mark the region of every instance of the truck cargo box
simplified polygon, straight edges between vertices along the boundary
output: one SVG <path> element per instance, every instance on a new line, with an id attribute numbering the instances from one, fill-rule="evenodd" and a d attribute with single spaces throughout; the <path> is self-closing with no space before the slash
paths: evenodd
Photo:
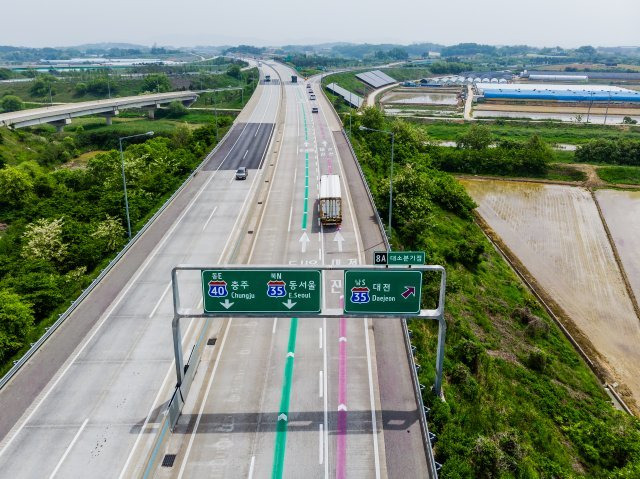
<path id="1" fill-rule="evenodd" d="M 338 175 L 322 175 L 320 182 L 320 193 L 318 205 L 319 218 L 322 224 L 340 224 L 342 220 L 342 205 L 341 196 L 340 179 Z"/>

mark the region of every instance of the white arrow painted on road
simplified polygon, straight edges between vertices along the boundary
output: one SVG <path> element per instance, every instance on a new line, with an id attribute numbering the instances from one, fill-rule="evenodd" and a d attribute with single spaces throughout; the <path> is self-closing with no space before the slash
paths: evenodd
<path id="1" fill-rule="evenodd" d="M 343 250 L 343 246 L 342 244 L 345 240 L 343 236 L 341 235 L 340 231 L 337 231 L 335 236 L 333 240 L 334 242 L 338 242 L 338 248 L 339 252 L 342 252 Z"/>
<path id="2" fill-rule="evenodd" d="M 339 342 L 347 342 L 347 338 L 343 336 L 339 338 Z"/>
<path id="3" fill-rule="evenodd" d="M 278 421 L 282 420 L 287 421 L 288 419 L 286 414 L 282 413 L 278 416 Z"/>
<path id="4" fill-rule="evenodd" d="M 228 298 L 227 300 L 226 298 L 225 301 L 220 303 L 225 309 L 229 309 L 232 305 L 233 307 L 234 302 L 229 302 Z"/>
<path id="5" fill-rule="evenodd" d="M 310 240 L 306 232 L 303 232 L 302 236 L 300 237 L 299 242 L 301 243 L 301 247 L 302 253 L 305 253 L 307 248 L 307 246 L 310 241 Z"/>
<path id="6" fill-rule="evenodd" d="M 344 404 L 340 404 L 338 407 L 338 411 L 345 411 L 346 413 L 347 409 L 347 406 Z"/>
<path id="7" fill-rule="evenodd" d="M 294 352 L 289 352 L 287 355 L 287 357 L 295 358 L 294 357 Z"/>
<path id="8" fill-rule="evenodd" d="M 288 308 L 289 309 L 290 309 L 297 304 L 296 302 L 292 302 L 291 299 L 287 299 L 289 300 L 285 303 L 286 302 L 281 303 Z"/>

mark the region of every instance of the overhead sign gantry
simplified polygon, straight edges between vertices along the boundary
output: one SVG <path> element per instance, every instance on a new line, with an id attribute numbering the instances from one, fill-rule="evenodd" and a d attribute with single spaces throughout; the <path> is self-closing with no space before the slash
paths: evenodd
<path id="1" fill-rule="evenodd" d="M 270 266 L 228 265 L 222 266 L 178 265 L 172 271 L 172 285 L 174 312 L 172 325 L 177 381 L 175 397 L 169 408 L 171 428 L 174 425 L 190 388 L 203 345 L 202 337 L 194 346 L 188 363 L 184 364 L 180 323 L 180 318 L 205 318 L 237 316 L 246 317 L 376 317 L 405 318 L 412 317 L 438 320 L 439 324 L 435 390 L 438 395 L 441 387 L 445 336 L 444 306 L 446 282 L 446 272 L 442 266 L 417 264 L 424 260 L 424 252 L 384 252 L 387 256 L 373 259 L 386 264 L 378 266 L 318 266 L 311 268 L 278 265 Z M 181 306 L 179 274 L 191 274 L 190 285 L 196 273 L 199 277 L 201 300 L 197 308 L 186 309 Z M 431 298 L 437 306 L 433 309 L 422 309 L 422 287 L 425 273 L 440 274 L 440 289 L 438 298 Z M 337 294 L 344 299 L 342 307 L 328 307 L 326 298 Z M 189 301 L 193 301 L 193 289 L 189 288 Z"/>

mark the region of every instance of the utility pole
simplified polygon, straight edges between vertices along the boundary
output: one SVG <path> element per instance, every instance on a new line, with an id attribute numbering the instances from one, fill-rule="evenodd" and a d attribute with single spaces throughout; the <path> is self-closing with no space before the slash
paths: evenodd
<path id="1" fill-rule="evenodd" d="M 123 154 L 122 141 L 128 139 L 143 136 L 151 136 L 155 133 L 152 131 L 141 134 L 133 135 L 119 138 L 119 146 L 121 162 L 122 175 L 124 195 L 127 226 L 129 240 L 131 240 L 132 236 L 129 208 L 127 190 L 125 172 L 124 156 Z"/>

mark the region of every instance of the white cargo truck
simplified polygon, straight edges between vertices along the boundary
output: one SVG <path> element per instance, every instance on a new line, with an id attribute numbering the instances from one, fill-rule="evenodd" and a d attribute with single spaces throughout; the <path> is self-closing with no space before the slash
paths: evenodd
<path id="1" fill-rule="evenodd" d="M 341 223 L 342 219 L 342 205 L 341 196 L 340 179 L 338 175 L 322 175 L 320 182 L 320 193 L 318 205 L 319 218 L 321 223 L 326 225 L 329 224 L 336 225 Z"/>

